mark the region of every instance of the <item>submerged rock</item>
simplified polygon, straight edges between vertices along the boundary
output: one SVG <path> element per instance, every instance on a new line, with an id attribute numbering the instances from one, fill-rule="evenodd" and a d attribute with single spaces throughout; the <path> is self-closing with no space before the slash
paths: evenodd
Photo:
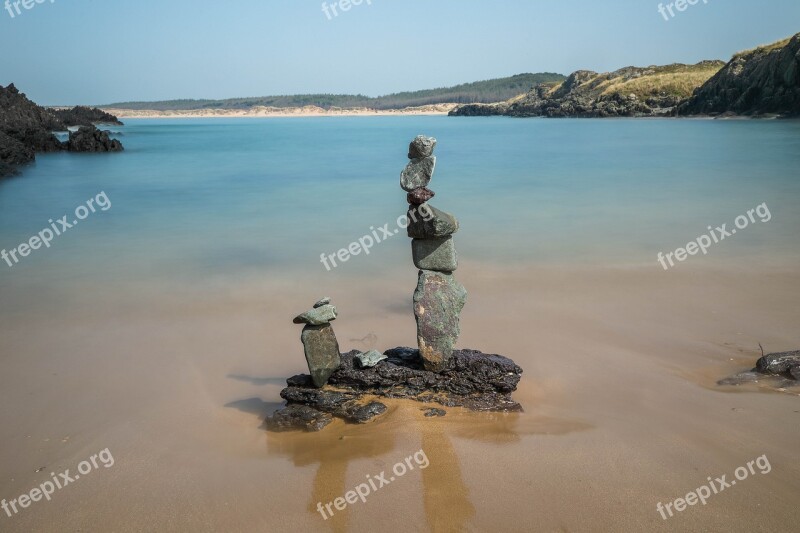
<path id="1" fill-rule="evenodd" d="M 777 389 L 791 387 L 800 386 L 800 351 L 767 354 L 758 360 L 755 368 L 718 381 L 717 385 L 739 385 L 765 381 Z"/>
<path id="2" fill-rule="evenodd" d="M 72 152 L 87 152 L 91 153 L 98 152 L 116 152 L 123 151 L 123 146 L 118 140 L 109 138 L 109 132 L 100 130 L 93 126 L 82 126 L 76 131 L 69 133 L 69 139 L 67 142 L 67 149 Z"/>
<path id="3" fill-rule="evenodd" d="M 436 408 L 430 408 L 426 409 L 422 409 L 425 411 L 424 417 L 442 417 L 446 415 L 446 411 L 442 409 Z"/>
<path id="4" fill-rule="evenodd" d="M 790 375 L 793 369 L 800 368 L 800 351 L 794 351 L 790 352 L 786 352 L 769 354 L 759 359 L 756 364 L 756 370 L 764 374 L 781 375 Z"/>
<path id="5" fill-rule="evenodd" d="M 305 325 L 301 335 L 301 340 L 304 346 L 305 356 L 313 382 L 316 387 L 322 387 L 327 383 L 329 376 L 340 366 L 340 357 L 339 346 L 332 327 L 328 324 L 323 325 Z"/>

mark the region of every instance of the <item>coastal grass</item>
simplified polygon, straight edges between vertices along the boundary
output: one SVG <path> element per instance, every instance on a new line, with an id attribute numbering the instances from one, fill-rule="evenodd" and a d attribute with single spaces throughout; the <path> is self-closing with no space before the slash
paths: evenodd
<path id="1" fill-rule="evenodd" d="M 781 49 L 787 46 L 794 37 L 789 37 L 771 44 L 763 45 L 736 53 L 733 57 L 735 59 L 746 59 L 755 55 L 769 53 L 773 51 Z"/>
<path id="2" fill-rule="evenodd" d="M 607 81 L 602 89 L 602 95 L 621 94 L 626 95 L 633 94 L 640 98 L 666 93 L 681 98 L 689 98 L 697 88 L 701 86 L 718 72 L 725 64 L 721 62 L 704 62 L 696 65 L 683 65 L 679 64 L 655 68 L 641 76 L 628 79 L 614 79 Z"/>

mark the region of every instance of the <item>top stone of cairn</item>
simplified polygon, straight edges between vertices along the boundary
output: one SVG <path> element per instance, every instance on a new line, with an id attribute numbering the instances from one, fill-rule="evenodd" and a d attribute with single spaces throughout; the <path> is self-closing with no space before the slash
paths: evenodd
<path id="1" fill-rule="evenodd" d="M 423 135 L 419 135 L 410 144 L 408 156 L 409 159 L 418 159 L 432 156 L 435 147 L 437 143 L 436 139 L 432 137 L 427 137 Z"/>

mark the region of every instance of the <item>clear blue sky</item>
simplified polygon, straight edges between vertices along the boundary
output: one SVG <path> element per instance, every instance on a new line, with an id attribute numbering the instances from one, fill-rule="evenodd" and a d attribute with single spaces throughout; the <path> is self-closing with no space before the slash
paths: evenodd
<path id="1" fill-rule="evenodd" d="M 622 67 L 729 58 L 735 52 L 800 32 L 800 0 L 702 0 L 665 22 L 655 0 L 373 0 L 330 19 L 321 10 L 321 0 L 53 0 L 46 0 L 12 18 L 4 8 L 0 13 L 0 84 L 14 83 L 38 103 L 48 105 L 184 98 L 216 98 L 304 93 L 360 93 L 374 96 L 393 92 L 445 86 L 525 72 L 555 71 L 565 74 L 578 69 L 606 71 Z"/>

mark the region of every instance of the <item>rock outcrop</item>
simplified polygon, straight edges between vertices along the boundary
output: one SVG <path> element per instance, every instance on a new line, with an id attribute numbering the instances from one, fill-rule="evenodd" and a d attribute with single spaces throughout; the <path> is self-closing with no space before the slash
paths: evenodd
<path id="1" fill-rule="evenodd" d="M 719 381 L 718 385 L 739 385 L 764 381 L 768 382 L 775 388 L 783 388 L 800 386 L 800 351 L 792 351 L 790 352 L 773 353 L 761 357 L 754 368 Z"/>
<path id="2" fill-rule="evenodd" d="M 386 405 L 368 398 L 378 397 L 408 399 L 425 403 L 436 403 L 446 407 L 462 407 L 476 411 L 521 411 L 522 407 L 510 397 L 521 379 L 522 369 L 504 356 L 486 354 L 473 350 L 455 350 L 441 372 L 432 372 L 424 369 L 425 362 L 417 349 L 397 348 L 385 352 L 386 359 L 369 368 L 360 368 L 358 351 L 341 354 L 341 365 L 330 377 L 328 387 L 317 389 L 309 375 L 298 375 L 287 380 L 287 387 L 280 394 L 287 402 L 287 406 L 269 417 L 266 422 L 268 429 L 275 431 L 295 430 L 318 431 L 331 422 L 333 416 L 352 423 L 366 423 L 386 412 Z M 429 407 L 434 416 L 444 416 L 445 410 Z"/>
<path id="3" fill-rule="evenodd" d="M 33 148 L 6 134 L 0 131 L 0 176 L 13 174 L 18 166 L 32 162 L 35 158 L 35 153 Z"/>
<path id="4" fill-rule="evenodd" d="M 102 118 L 104 122 L 121 124 L 116 118 L 101 111 L 87 108 L 77 108 L 63 112 L 55 112 L 37 105 L 29 99 L 12 84 L 7 87 L 0 86 L 0 143 L 0 177 L 16 173 L 18 166 L 34 161 L 36 153 L 54 152 L 63 150 L 93 152 L 112 151 L 123 150 L 120 142 L 109 138 L 108 133 L 99 131 L 94 125 L 86 124 L 76 132 L 70 133 L 70 140 L 62 144 L 54 134 L 55 131 L 65 131 L 71 126 L 82 124 L 90 118 Z"/>
<path id="5" fill-rule="evenodd" d="M 689 100 L 678 106 L 677 115 L 767 115 L 800 116 L 800 33 L 789 39 L 735 55 L 729 63 L 695 92 Z"/>
<path id="6" fill-rule="evenodd" d="M 99 152 L 116 152 L 123 151 L 123 147 L 120 141 L 110 138 L 108 131 L 104 131 L 97 129 L 94 125 L 82 126 L 76 131 L 69 132 L 69 139 L 66 144 L 68 150 L 72 152 L 84 152 L 88 153 Z"/>

